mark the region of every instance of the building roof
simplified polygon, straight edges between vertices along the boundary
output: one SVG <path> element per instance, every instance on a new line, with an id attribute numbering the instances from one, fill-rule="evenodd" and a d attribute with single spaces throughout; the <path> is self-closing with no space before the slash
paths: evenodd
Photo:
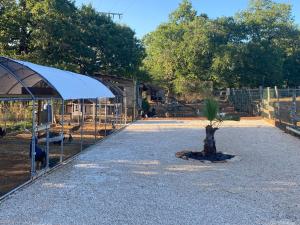
<path id="1" fill-rule="evenodd" d="M 110 98 L 114 97 L 113 93 L 101 82 L 88 76 L 75 73 L 50 67 L 43 66 L 24 61 L 11 59 L 4 57 L 0 57 L 0 95 L 29 95 L 33 98 L 42 93 L 41 89 L 48 89 L 53 91 L 47 92 L 47 95 L 59 97 L 65 100 L 78 99 Z"/>
<path id="2" fill-rule="evenodd" d="M 101 81 L 104 85 L 108 87 L 115 96 L 118 96 L 123 97 L 124 95 L 124 91 L 119 88 L 116 84 L 116 83 L 110 81 L 112 80 L 97 78 L 99 77 L 93 77 L 96 79 Z"/>
<path id="3" fill-rule="evenodd" d="M 100 73 L 96 74 L 95 73 L 95 77 L 101 78 L 103 80 L 109 80 L 117 82 L 122 82 L 131 83 L 129 84 L 133 83 L 133 79 L 123 77 L 115 75 L 99 74 Z"/>

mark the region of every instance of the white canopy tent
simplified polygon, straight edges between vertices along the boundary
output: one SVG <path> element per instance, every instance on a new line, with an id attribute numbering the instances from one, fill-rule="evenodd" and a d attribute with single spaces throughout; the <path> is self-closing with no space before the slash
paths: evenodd
<path id="1" fill-rule="evenodd" d="M 81 100 L 81 121 L 79 125 L 81 129 L 81 151 L 83 148 L 83 144 L 84 109 L 84 100 L 92 100 L 94 103 L 95 141 L 97 134 L 97 126 L 96 122 L 97 118 L 98 99 L 105 98 L 115 98 L 114 94 L 100 81 L 91 77 L 55 68 L 38 65 L 30 62 L 16 60 L 5 57 L 0 57 L 0 102 L 15 101 L 30 101 L 32 105 L 32 125 L 31 152 L 31 156 L 35 155 L 36 144 L 35 140 L 38 139 L 37 134 L 41 126 L 37 118 L 38 112 L 40 113 L 39 106 L 42 101 L 47 104 L 47 114 L 48 118 L 46 122 L 46 136 L 46 148 L 47 162 L 46 171 L 49 167 L 49 144 L 51 141 L 49 135 L 49 124 L 53 121 L 49 119 L 51 116 L 51 108 L 54 106 L 52 100 L 57 99 L 55 100 L 61 101 L 61 109 L 59 113 L 61 116 L 60 122 L 61 126 L 61 130 L 60 135 L 54 138 L 61 140 L 61 146 L 60 163 L 63 159 L 64 135 L 69 132 L 64 132 L 65 108 L 64 101 L 77 100 Z M 36 174 L 35 167 L 35 157 L 31 157 L 31 175 L 33 178 Z"/>
<path id="2" fill-rule="evenodd" d="M 104 85 L 100 81 L 90 77 L 83 75 L 50 67 L 43 66 L 23 61 L 0 57 L 0 95 L 20 95 L 29 94 L 34 98 L 36 97 L 32 90 L 38 84 L 43 83 L 44 87 L 48 87 L 49 89 L 53 89 L 53 94 L 58 96 L 64 100 L 79 99 L 113 98 L 114 96 L 112 92 Z"/>

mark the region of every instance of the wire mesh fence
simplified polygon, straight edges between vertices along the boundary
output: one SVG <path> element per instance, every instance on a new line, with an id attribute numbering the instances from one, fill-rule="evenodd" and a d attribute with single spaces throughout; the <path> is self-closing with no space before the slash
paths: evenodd
<path id="1" fill-rule="evenodd" d="M 0 101 L 0 198 L 12 190 L 29 180 L 34 176 L 39 175 L 47 171 L 53 167 L 81 152 L 98 141 L 118 130 L 126 125 L 127 109 L 122 97 L 116 95 L 116 98 L 109 99 L 73 100 L 64 101 L 61 99 L 46 99 L 34 101 L 26 100 L 6 100 Z M 31 155 L 34 151 L 34 157 Z"/>
<path id="2" fill-rule="evenodd" d="M 31 139 L 32 101 L 0 101 L 0 108 L 1 113 L 0 122 L 0 196 L 30 179 L 30 147 Z"/>
<path id="3" fill-rule="evenodd" d="M 245 114 L 256 116 L 254 115 L 259 115 L 260 113 L 262 94 L 260 89 L 242 89 L 238 90 L 234 89 L 231 89 L 229 93 L 228 99 L 229 101 L 234 107 L 237 112 L 243 115 L 243 114 L 247 115 Z"/>
<path id="4" fill-rule="evenodd" d="M 276 87 L 272 88 L 268 87 L 269 88 L 249 89 L 238 89 L 240 90 L 231 89 L 228 92 L 228 99 L 231 105 L 232 104 L 236 111 L 242 114 L 246 114 L 252 116 L 261 116 L 266 119 L 273 120 L 277 126 L 283 129 L 292 131 L 296 133 L 300 131 L 300 89 L 296 88 L 292 89 L 293 88 L 279 89 Z"/>

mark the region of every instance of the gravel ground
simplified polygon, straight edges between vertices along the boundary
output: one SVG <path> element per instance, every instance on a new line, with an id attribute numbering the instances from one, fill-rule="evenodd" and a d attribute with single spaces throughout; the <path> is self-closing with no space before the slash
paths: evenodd
<path id="1" fill-rule="evenodd" d="M 190 225 L 188 224 L 219 225 L 227 224 L 234 225 L 253 225 L 257 224 L 274 225 L 291 225 L 300 224 L 300 140 L 284 133 L 261 120 L 234 122 L 225 122 L 216 134 L 218 150 L 238 155 L 236 159 L 228 163 L 203 163 L 195 161 L 187 161 L 175 158 L 175 152 L 183 150 L 201 150 L 205 121 L 174 121 L 140 121 L 128 127 L 123 131 L 96 145 L 66 166 L 38 180 L 0 203 L 0 224 L 38 224 L 42 225 L 71 224 L 101 224 L 114 225 L 137 224 L 141 225 L 158 224 Z"/>

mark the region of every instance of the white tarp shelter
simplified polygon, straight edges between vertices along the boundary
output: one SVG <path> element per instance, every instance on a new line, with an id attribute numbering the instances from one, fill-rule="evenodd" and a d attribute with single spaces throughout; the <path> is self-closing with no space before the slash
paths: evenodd
<path id="1" fill-rule="evenodd" d="M 113 93 L 104 85 L 100 81 L 90 77 L 83 75 L 50 67 L 43 66 L 23 61 L 11 59 L 4 57 L 0 57 L 0 95 L 12 95 L 16 96 L 23 95 L 31 95 L 32 99 L 36 97 L 33 91 L 33 87 L 45 87 L 52 90 L 54 94 L 64 100 L 82 99 L 110 98 L 114 97 Z"/>
<path id="2" fill-rule="evenodd" d="M 98 133 L 97 128 L 99 121 L 98 114 L 100 108 L 97 101 L 102 98 L 106 99 L 115 97 L 113 93 L 100 81 L 91 77 L 50 67 L 43 66 L 24 61 L 16 60 L 0 56 L 0 101 L 6 102 L 13 101 L 26 101 L 31 102 L 32 112 L 32 134 L 30 152 L 32 156 L 36 155 L 36 148 L 38 137 L 39 128 L 46 129 L 46 147 L 45 151 L 46 171 L 49 167 L 49 155 L 50 143 L 54 137 L 50 137 L 49 133 L 50 127 L 53 103 L 52 99 L 61 100 L 61 111 L 57 114 L 61 116 L 60 122 L 61 128 L 61 132 L 55 136 L 55 141 L 59 140 L 61 145 L 60 162 L 63 162 L 64 152 L 64 135 L 67 133 L 64 131 L 65 111 L 65 107 L 64 102 L 71 100 L 81 100 L 81 109 L 85 107 L 85 100 L 92 100 L 94 103 L 94 131 L 95 140 L 96 142 Z M 47 102 L 47 119 L 46 126 L 39 121 L 41 113 L 40 104 L 42 101 Z M 81 121 L 79 125 L 80 129 L 80 149 L 83 150 L 83 141 L 84 111 L 82 109 L 81 117 Z M 31 177 L 34 177 L 36 173 L 35 163 L 36 157 L 31 157 Z M 106 102 L 105 105 L 105 133 L 106 131 L 107 115 Z"/>

